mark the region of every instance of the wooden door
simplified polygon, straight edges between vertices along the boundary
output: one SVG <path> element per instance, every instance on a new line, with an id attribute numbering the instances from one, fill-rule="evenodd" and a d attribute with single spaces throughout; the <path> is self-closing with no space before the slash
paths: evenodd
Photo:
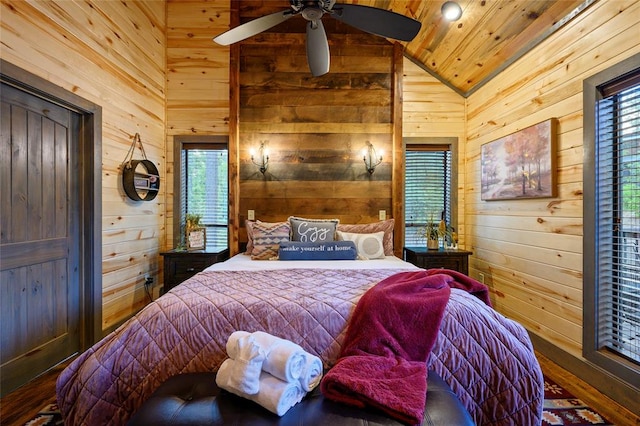
<path id="1" fill-rule="evenodd" d="M 4 395 L 78 351 L 80 347 L 79 321 L 80 317 L 80 227 L 78 167 L 78 151 L 79 114 L 3 83 L 1 89 L 0 144 L 0 317 L 1 393 Z"/>

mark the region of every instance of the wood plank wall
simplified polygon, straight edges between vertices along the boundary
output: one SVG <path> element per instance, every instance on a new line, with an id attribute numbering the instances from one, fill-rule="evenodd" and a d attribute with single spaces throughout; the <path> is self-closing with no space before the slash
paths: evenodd
<path id="1" fill-rule="evenodd" d="M 212 41 L 213 37 L 229 29 L 230 13 L 229 1 L 203 1 L 167 0 L 167 99 L 166 112 L 167 124 L 166 147 L 167 164 L 166 207 L 166 237 L 164 241 L 165 250 L 174 248 L 174 217 L 173 206 L 174 188 L 173 181 L 174 159 L 174 136 L 188 136 L 229 135 L 229 47 L 216 44 Z"/>
<path id="2" fill-rule="evenodd" d="M 569 24 L 468 98 L 467 111 L 467 141 L 464 154 L 466 159 L 464 195 L 465 199 L 465 237 L 475 255 L 471 258 L 470 273 L 474 276 L 483 273 L 492 290 L 496 308 L 526 326 L 529 330 L 580 359 L 582 345 L 583 267 L 582 247 L 583 225 L 582 183 L 583 179 L 583 80 L 596 73 L 640 51 L 640 2 L 621 0 L 596 2 Z M 558 140 L 557 157 L 558 197 L 549 199 L 484 202 L 480 195 L 480 150 L 482 145 L 529 126 L 554 117 L 558 119 L 557 136 Z"/>
<path id="3" fill-rule="evenodd" d="M 392 78 L 393 66 L 393 45 L 386 39 L 363 33 L 328 17 L 323 18 L 331 53 L 330 73 L 315 78 L 310 74 L 305 53 L 305 20 L 297 16 L 269 31 L 240 44 L 240 132 L 239 136 L 240 174 L 240 215 L 243 220 L 248 209 L 255 210 L 256 218 L 267 222 L 283 220 L 292 215 L 316 218 L 339 218 L 342 223 L 363 223 L 377 221 L 379 209 L 391 216 L 391 203 L 393 96 Z M 242 1 L 240 8 L 240 20 L 245 21 L 283 9 L 279 3 L 258 1 Z M 383 153 L 383 161 L 371 176 L 365 169 L 361 150 L 372 143 L 376 150 Z M 269 166 L 264 176 L 251 161 L 250 149 L 258 149 L 263 142 L 269 151 Z M 239 239 L 246 242 L 246 234 L 242 226 Z"/>
<path id="4" fill-rule="evenodd" d="M 2 37 L 0 54 L 3 59 L 80 96 L 102 107 L 102 166 L 103 316 L 103 329 L 108 329 L 128 317 L 147 303 L 143 285 L 144 273 L 158 274 L 158 254 L 164 234 L 164 197 L 163 192 L 152 202 L 133 202 L 126 197 L 122 188 L 119 170 L 135 134 L 140 133 L 148 158 L 154 162 L 160 171 L 162 186 L 166 181 L 164 169 L 165 103 L 165 8 L 164 2 L 122 2 L 100 1 L 74 2 L 35 2 L 2 0 L 0 8 Z"/>
<path id="5" fill-rule="evenodd" d="M 457 215 L 457 228 L 459 235 L 459 244 L 461 248 L 465 248 L 464 181 L 465 159 L 462 151 L 465 138 L 465 99 L 410 60 L 405 57 L 404 62 L 403 93 L 403 114 L 402 133 L 404 138 L 413 143 L 422 143 L 445 138 L 458 138 L 458 144 L 458 164 L 458 178 L 457 193 L 458 198 Z"/>
<path id="6" fill-rule="evenodd" d="M 241 44 L 240 101 L 240 133 L 238 153 L 240 180 L 240 226 L 244 223 L 248 209 L 253 209 L 260 220 L 281 220 L 292 214 L 320 217 L 340 217 L 343 222 L 364 222 L 378 220 L 378 210 L 384 209 L 391 217 L 391 71 L 392 45 L 386 40 L 357 32 L 328 18 L 323 19 L 329 38 L 332 62 L 330 74 L 314 79 L 309 75 L 304 48 L 304 21 L 297 17 L 267 33 Z M 168 72 L 167 103 L 167 249 L 172 246 L 173 213 L 172 206 L 173 135 L 211 135 L 228 134 L 230 121 L 228 66 L 229 48 L 210 43 L 210 37 L 226 30 L 231 20 L 229 2 L 183 1 L 168 0 L 167 61 Z M 408 114 L 408 120 L 403 121 L 403 134 L 413 137 L 457 136 L 461 141 L 464 133 L 464 99 L 409 61 L 404 60 L 405 82 L 403 114 Z M 275 2 L 242 1 L 238 19 L 243 22 L 284 8 Z M 386 152 L 385 161 L 370 178 L 365 171 L 360 152 L 367 140 Z M 270 166 L 264 177 L 251 162 L 249 150 L 257 147 L 264 140 L 270 151 Z M 245 227 L 239 226 L 240 240 L 246 241 Z"/>
<path id="7" fill-rule="evenodd" d="M 142 284 L 144 272 L 157 276 L 155 295 L 161 283 L 159 250 L 172 247 L 173 135 L 227 135 L 229 119 L 229 48 L 211 43 L 211 37 L 227 29 L 230 16 L 229 2 L 187 1 L 168 0 L 166 7 L 160 2 L 128 3 L 108 2 L 76 3 L 30 2 L 2 0 L 2 58 L 102 106 L 103 110 L 103 281 L 103 329 L 107 330 L 133 314 L 147 302 Z M 162 182 L 160 195 L 152 202 L 132 202 L 125 198 L 120 182 L 118 169 L 136 132 L 140 132 L 148 156 L 160 169 Z M 459 105 L 451 115 L 428 96 L 419 97 L 413 92 L 422 90 L 419 86 L 428 83 L 428 89 L 439 93 L 445 87 L 426 74 L 421 81 L 421 71 L 405 60 L 408 74 L 416 74 L 405 93 L 405 112 L 423 111 L 431 125 L 412 124 L 412 135 L 449 135 L 448 131 L 440 129 L 451 124 L 451 117 L 460 113 Z M 325 181 L 315 199 L 317 204 L 326 205 L 321 198 L 336 199 L 331 187 L 341 194 L 368 191 L 383 184 L 376 177 L 371 180 L 353 181 L 345 186 Z M 366 209 L 366 214 L 352 213 L 344 221 L 361 221 L 376 220 L 380 205 L 389 212 L 391 204 L 390 188 L 385 195 L 370 204 L 360 199 L 358 208 Z M 364 168 L 358 153 L 360 147 L 354 147 L 345 166 L 362 175 Z M 333 215 L 310 209 L 312 198 L 307 198 L 305 209 L 294 206 L 283 213 Z M 253 207 L 262 219 L 270 216 L 258 205 Z M 332 72 L 344 66 L 334 56 Z M 391 124 L 376 124 L 374 135 Z M 248 166 L 248 147 L 244 147 L 244 167 Z M 340 48 L 332 47 L 332 55 L 342 56 Z M 364 128 L 356 123 L 341 123 L 352 128 Z M 307 124 L 314 134 L 320 125 Z M 317 160 L 303 167 L 318 168 Z M 301 65 L 306 74 L 304 57 L 300 57 Z M 326 149 L 316 151 L 326 157 Z M 376 174 L 391 166 L 387 163 Z M 249 186 L 265 181 L 250 181 Z"/>

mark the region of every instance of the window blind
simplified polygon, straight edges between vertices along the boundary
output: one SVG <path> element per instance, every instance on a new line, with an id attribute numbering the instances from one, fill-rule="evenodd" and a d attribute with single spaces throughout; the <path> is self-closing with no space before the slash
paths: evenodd
<path id="1" fill-rule="evenodd" d="M 418 234 L 418 230 L 431 220 L 437 223 L 443 218 L 449 225 L 451 221 L 450 192 L 451 168 L 451 153 L 448 147 L 432 147 L 418 146 L 413 148 L 408 147 L 405 156 L 405 246 L 422 246 L 426 244 L 424 237 Z"/>
<path id="2" fill-rule="evenodd" d="M 182 165 L 181 216 L 183 223 L 186 213 L 201 214 L 201 223 L 206 229 L 207 246 L 214 247 L 226 247 L 228 243 L 228 152 L 226 148 L 212 149 L 199 147 L 183 149 L 182 154 Z"/>
<path id="3" fill-rule="evenodd" d="M 606 348 L 640 364 L 640 83 L 628 80 L 629 84 L 620 84 L 619 80 L 600 89 L 606 97 L 596 104 L 596 173 L 597 231 L 597 300 L 598 312 L 597 343 L 600 348 Z"/>

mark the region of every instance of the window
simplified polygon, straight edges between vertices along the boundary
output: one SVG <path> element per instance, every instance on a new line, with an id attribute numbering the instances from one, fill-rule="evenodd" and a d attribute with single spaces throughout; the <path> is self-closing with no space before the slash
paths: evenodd
<path id="1" fill-rule="evenodd" d="M 585 81 L 585 246 L 585 324 L 584 347 L 585 357 L 637 387 L 640 380 L 640 55 Z"/>
<path id="2" fill-rule="evenodd" d="M 452 210 L 452 206 L 456 203 L 452 202 L 452 152 L 449 144 L 407 144 L 405 156 L 405 246 L 425 246 L 426 242 L 423 236 L 418 235 L 418 230 L 431 220 L 437 223 L 443 218 L 448 225 L 455 226 L 451 219 L 456 217 Z"/>
<path id="3" fill-rule="evenodd" d="M 217 142 L 212 140 L 185 139 L 181 141 L 178 137 L 176 144 L 178 149 L 175 174 L 180 177 L 176 183 L 175 206 L 176 217 L 174 227 L 176 245 L 184 243 L 184 231 L 186 213 L 201 215 L 201 225 L 206 228 L 206 241 L 207 247 L 228 247 L 228 150 L 226 141 Z"/>

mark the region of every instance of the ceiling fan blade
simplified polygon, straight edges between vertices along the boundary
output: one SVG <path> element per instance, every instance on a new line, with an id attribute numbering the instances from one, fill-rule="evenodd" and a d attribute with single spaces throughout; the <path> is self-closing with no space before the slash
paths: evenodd
<path id="1" fill-rule="evenodd" d="M 285 21 L 294 15 L 290 10 L 283 10 L 285 11 L 278 12 L 260 17 L 229 30 L 213 38 L 213 41 L 222 45 L 229 45 L 243 40 L 269 29 Z"/>
<path id="2" fill-rule="evenodd" d="M 333 7 L 332 12 L 330 16 L 345 23 L 361 30 L 375 35 L 405 41 L 411 41 L 418 33 L 422 24 L 418 21 L 403 15 L 387 10 L 362 5 L 352 4 L 335 4 Z"/>
<path id="3" fill-rule="evenodd" d="M 322 21 L 319 18 L 318 20 L 307 22 L 306 39 L 306 47 L 308 63 L 311 73 L 315 77 L 321 76 L 329 71 L 330 61 L 330 55 L 328 42 Z"/>

